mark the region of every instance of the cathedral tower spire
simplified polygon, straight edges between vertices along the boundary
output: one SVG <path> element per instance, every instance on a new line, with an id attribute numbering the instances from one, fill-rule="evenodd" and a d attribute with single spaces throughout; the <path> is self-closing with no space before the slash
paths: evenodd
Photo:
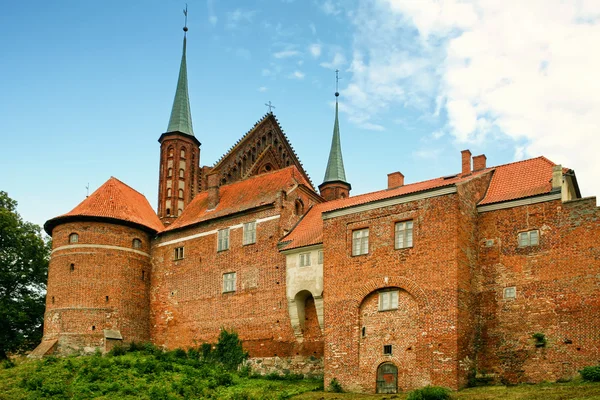
<path id="1" fill-rule="evenodd" d="M 341 147 L 338 114 L 338 100 L 339 94 L 338 90 L 339 70 L 336 70 L 336 90 L 335 95 L 336 99 L 335 110 L 335 117 L 331 147 L 327 166 L 323 183 L 319 186 L 319 190 L 323 198 L 328 201 L 336 199 L 348 197 L 351 186 L 346 180 Z"/>
<path id="2" fill-rule="evenodd" d="M 199 190 L 200 158 L 200 143 L 194 135 L 192 124 L 188 90 L 186 50 L 187 42 L 187 5 L 184 11 L 185 19 L 183 45 L 183 49 L 177 85 L 167 131 L 160 136 L 159 141 L 161 149 L 159 176 L 158 205 L 158 215 L 164 225 L 168 225 L 182 213 L 184 208 L 192 200 Z"/>

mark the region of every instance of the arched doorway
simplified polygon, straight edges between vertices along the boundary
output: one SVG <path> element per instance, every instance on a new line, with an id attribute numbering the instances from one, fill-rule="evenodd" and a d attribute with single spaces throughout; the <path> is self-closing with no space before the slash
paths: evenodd
<path id="1" fill-rule="evenodd" d="M 397 393 L 398 389 L 398 370 L 396 366 L 389 362 L 381 364 L 378 368 L 377 373 L 377 387 L 376 392 L 383 394 Z"/>

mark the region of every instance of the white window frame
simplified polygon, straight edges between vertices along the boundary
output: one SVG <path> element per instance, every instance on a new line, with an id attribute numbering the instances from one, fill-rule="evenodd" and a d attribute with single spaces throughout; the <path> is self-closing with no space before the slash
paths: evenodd
<path id="1" fill-rule="evenodd" d="M 381 311 L 395 310 L 398 309 L 398 304 L 399 290 L 388 290 L 379 292 L 379 305 L 378 310 Z"/>
<path id="2" fill-rule="evenodd" d="M 511 300 L 516 298 L 516 287 L 514 286 L 510 286 L 512 287 L 505 287 L 503 290 L 503 298 Z"/>
<path id="3" fill-rule="evenodd" d="M 524 232 L 520 232 L 518 235 L 518 247 L 523 247 L 538 246 L 539 244 L 539 230 L 535 229 L 537 230 L 532 230 Z"/>
<path id="4" fill-rule="evenodd" d="M 74 244 L 79 242 L 79 237 L 78 233 L 74 233 L 76 232 L 69 234 L 69 242 L 70 244 Z"/>
<path id="5" fill-rule="evenodd" d="M 251 221 L 253 222 L 245 223 L 243 225 L 243 245 L 253 244 L 256 243 L 256 221 Z"/>
<path id="6" fill-rule="evenodd" d="M 368 254 L 369 250 L 369 228 L 364 228 L 362 229 L 354 230 L 352 233 L 352 256 L 356 256 Z"/>
<path id="7" fill-rule="evenodd" d="M 318 253 L 318 259 L 317 263 L 318 265 L 322 265 L 323 264 L 324 254 L 323 250 L 319 250 Z"/>
<path id="8" fill-rule="evenodd" d="M 179 260 L 184 259 L 184 247 L 182 246 L 183 247 L 178 247 L 174 249 L 174 260 Z"/>
<path id="9" fill-rule="evenodd" d="M 223 293 L 235 292 L 236 290 L 236 281 L 237 276 L 236 272 L 231 272 L 223 274 Z"/>
<path id="10" fill-rule="evenodd" d="M 395 223 L 395 249 L 409 248 L 413 247 L 413 220 L 408 220 Z"/>
<path id="11" fill-rule="evenodd" d="M 310 266 L 311 264 L 311 253 L 309 252 L 305 252 L 307 253 L 300 253 L 299 256 L 299 266 L 302 267 Z"/>
<path id="12" fill-rule="evenodd" d="M 229 237 L 230 231 L 229 227 L 224 229 L 218 230 L 218 236 L 217 251 L 224 251 L 229 249 Z"/>

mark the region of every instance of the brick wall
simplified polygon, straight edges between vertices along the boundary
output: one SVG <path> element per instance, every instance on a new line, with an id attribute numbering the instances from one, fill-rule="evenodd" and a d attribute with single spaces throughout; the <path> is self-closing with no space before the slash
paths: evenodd
<path id="1" fill-rule="evenodd" d="M 53 231 L 53 251 L 49 265 L 44 330 L 44 340 L 59 339 L 57 351 L 65 353 L 103 345 L 103 329 L 114 329 L 120 331 L 125 341 L 149 341 L 149 290 L 151 265 L 149 256 L 150 250 L 150 237 L 146 232 L 139 229 L 107 223 L 95 222 L 75 222 L 58 225 Z M 78 243 L 69 244 L 69 236 L 72 232 L 79 234 Z M 132 241 L 135 237 L 141 240 L 141 248 L 133 249 Z"/>
<path id="2" fill-rule="evenodd" d="M 573 376 L 583 366 L 597 364 L 600 359 L 600 313 L 600 251 L 597 244 L 600 233 L 600 211 L 595 205 L 595 197 L 562 203 L 560 200 L 482 213 L 479 224 L 479 261 L 480 269 L 478 297 L 481 313 L 481 335 L 479 341 L 478 367 L 480 372 L 497 374 L 498 379 L 511 383 L 549 381 Z M 518 247 L 517 236 L 520 231 L 539 230 L 540 237 L 539 246 Z M 548 342 L 545 347 L 536 347 L 533 333 L 544 333 Z M 516 299 L 503 299 L 503 288 L 516 287 Z M 484 243 L 491 239 L 489 247 Z"/>

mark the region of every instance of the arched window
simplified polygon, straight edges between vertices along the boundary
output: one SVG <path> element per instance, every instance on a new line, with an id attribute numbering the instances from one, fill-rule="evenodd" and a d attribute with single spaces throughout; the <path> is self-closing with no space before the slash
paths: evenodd
<path id="1" fill-rule="evenodd" d="M 184 196 L 184 190 L 182 189 L 180 189 L 178 190 L 179 198 L 183 198 Z"/>
<path id="2" fill-rule="evenodd" d="M 173 189 L 169 188 L 167 190 L 167 197 L 171 197 L 172 195 L 172 190 Z"/>
<path id="3" fill-rule="evenodd" d="M 185 150 L 186 149 L 182 148 L 180 154 L 180 158 L 185 158 Z"/>
<path id="4" fill-rule="evenodd" d="M 138 249 L 141 248 L 142 243 L 140 239 L 136 238 L 134 238 L 132 242 L 132 245 L 134 249 Z"/>
<path id="5" fill-rule="evenodd" d="M 167 208 L 166 211 L 166 215 L 169 216 L 170 216 L 170 208 Z"/>
<path id="6" fill-rule="evenodd" d="M 295 214 L 298 215 L 302 215 L 304 212 L 304 205 L 301 199 L 297 199 L 295 202 Z"/>
<path id="7" fill-rule="evenodd" d="M 184 177 L 184 169 L 180 169 L 179 172 L 179 178 L 183 179 Z"/>
<path id="8" fill-rule="evenodd" d="M 183 210 L 182 209 L 178 209 L 178 216 L 180 216 L 182 214 Z"/>
<path id="9" fill-rule="evenodd" d="M 170 147 L 168 150 L 168 155 L 169 157 L 173 157 L 174 153 L 174 151 L 173 147 Z"/>
<path id="10" fill-rule="evenodd" d="M 172 168 L 168 168 L 168 171 L 167 176 L 170 177 L 172 176 L 172 172 L 173 172 Z"/>
<path id="11" fill-rule="evenodd" d="M 69 243 L 78 243 L 78 234 L 76 233 L 71 233 L 69 236 Z"/>

